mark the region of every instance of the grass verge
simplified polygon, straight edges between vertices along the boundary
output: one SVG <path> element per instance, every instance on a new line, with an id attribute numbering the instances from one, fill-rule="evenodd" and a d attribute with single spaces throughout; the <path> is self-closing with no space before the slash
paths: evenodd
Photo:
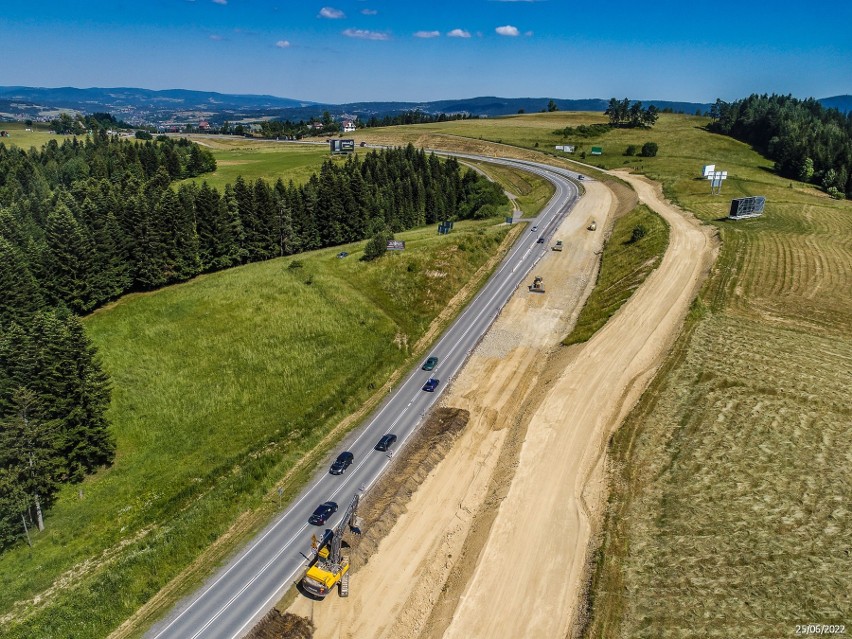
<path id="1" fill-rule="evenodd" d="M 644 205 L 640 205 L 627 214 L 617 219 L 604 248 L 596 285 L 579 315 L 575 328 L 563 341 L 566 346 L 584 342 L 591 338 L 630 297 L 646 278 L 658 265 L 668 245 L 669 229 L 664 220 Z"/>

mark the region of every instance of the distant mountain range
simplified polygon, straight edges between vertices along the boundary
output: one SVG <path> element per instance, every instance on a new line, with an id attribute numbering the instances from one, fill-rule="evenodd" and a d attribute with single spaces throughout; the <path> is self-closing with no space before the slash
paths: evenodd
<path id="1" fill-rule="evenodd" d="M 240 95 L 175 89 L 159 91 L 135 88 L 41 88 L 3 85 L 0 89 L 0 119 L 52 119 L 60 110 L 84 113 L 107 112 L 131 124 L 196 123 L 203 119 L 215 124 L 227 120 L 233 123 L 264 119 L 289 119 L 295 121 L 321 116 L 326 110 L 334 117 L 355 116 L 365 119 L 418 110 L 428 114 L 448 113 L 465 113 L 470 115 L 492 117 L 515 114 L 520 111 L 531 113 L 545 110 L 551 98 L 516 98 L 488 97 L 420 102 L 359 102 L 339 104 L 326 104 L 267 95 Z M 604 99 L 554 99 L 560 111 L 605 111 L 608 100 Z M 712 103 L 702 103 L 651 100 L 642 100 L 643 104 L 685 113 L 708 112 Z M 852 95 L 823 98 L 820 103 L 846 112 L 852 111 Z"/>

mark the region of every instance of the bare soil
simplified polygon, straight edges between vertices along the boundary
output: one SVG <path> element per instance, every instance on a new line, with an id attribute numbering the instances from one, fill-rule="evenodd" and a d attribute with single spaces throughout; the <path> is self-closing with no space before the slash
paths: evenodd
<path id="1" fill-rule="evenodd" d="M 273 609 L 246 635 L 244 639 L 312 639 L 314 635 L 313 625 L 308 619 L 287 613 L 282 614 L 277 609 Z"/>

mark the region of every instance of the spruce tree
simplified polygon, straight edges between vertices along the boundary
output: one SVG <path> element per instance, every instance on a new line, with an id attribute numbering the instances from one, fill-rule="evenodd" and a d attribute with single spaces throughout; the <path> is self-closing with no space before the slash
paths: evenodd
<path id="1" fill-rule="evenodd" d="M 25 323 L 43 304 L 40 288 L 30 271 L 27 263 L 20 251 L 0 235 L 0 330 L 14 322 Z"/>
<path id="2" fill-rule="evenodd" d="M 94 269 L 94 253 L 91 239 L 86 230 L 79 224 L 65 204 L 60 202 L 55 209 L 48 217 L 45 232 L 46 250 L 44 268 L 44 287 L 50 301 L 54 304 L 64 303 L 71 309 L 81 313 L 90 310 L 96 305 L 91 279 Z"/>

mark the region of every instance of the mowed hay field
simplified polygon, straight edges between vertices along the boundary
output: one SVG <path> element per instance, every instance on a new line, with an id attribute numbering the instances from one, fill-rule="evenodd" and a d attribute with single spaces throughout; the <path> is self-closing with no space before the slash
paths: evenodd
<path id="1" fill-rule="evenodd" d="M 778 178 L 769 170 L 772 164 L 741 143 L 699 130 L 697 118 L 663 118 L 659 141 L 661 157 L 631 161 L 664 185 L 665 194 L 718 228 L 724 247 L 665 374 L 651 390 L 613 442 L 614 492 L 598 579 L 592 595 L 594 622 L 588 634 L 597 637 L 793 636 L 798 623 L 848 623 L 852 616 L 852 523 L 849 510 L 852 499 L 852 214 L 851 203 L 833 201 L 810 187 Z M 723 221 L 731 197 L 766 195 L 767 209 L 764 217 L 738 222 Z M 730 172 L 721 197 L 710 195 L 707 181 L 695 179 L 701 164 L 710 162 Z M 682 127 L 679 146 L 671 138 Z"/>
<path id="2" fill-rule="evenodd" d="M 235 268 L 151 293 L 131 295 L 85 319 L 85 324 L 114 383 L 113 400 L 108 415 L 117 438 L 118 454 L 114 466 L 63 492 L 47 519 L 47 532 L 36 537 L 34 549 L 21 546 L 0 555 L 0 634 L 5 638 L 104 637 L 212 545 L 216 549 L 207 559 L 208 569 L 269 518 L 278 506 L 277 486 L 284 488 L 284 505 L 334 444 L 334 440 L 321 441 L 341 420 L 385 396 L 380 390 L 394 371 L 423 354 L 414 349 L 463 285 L 473 295 L 510 228 L 493 222 L 458 222 L 452 234 L 439 237 L 433 227 L 397 234 L 407 242 L 406 250 L 369 263 L 360 261 L 362 243 Z M 182 593 L 205 577 L 203 570 L 185 582 Z M 343 260 L 334 256 L 341 248 L 351 254 Z"/>
<path id="3" fill-rule="evenodd" d="M 598 138 L 564 141 L 603 146 L 605 155 L 586 159 L 603 168 L 631 167 L 662 183 L 666 196 L 718 228 L 723 244 L 718 261 L 687 322 L 687 329 L 654 384 L 610 444 L 612 498 L 589 598 L 591 621 L 583 631 L 589 637 L 795 637 L 797 623 L 852 624 L 852 517 L 852 260 L 852 203 L 834 201 L 812 187 L 775 176 L 771 162 L 740 142 L 704 131 L 708 118 L 664 114 L 653 130 L 615 130 Z M 605 121 L 603 115 L 556 113 L 434 125 L 428 134 L 413 127 L 399 139 L 421 140 L 424 144 L 488 148 L 487 139 L 550 151 L 563 140 L 550 132 L 558 128 Z M 738 223 L 725 221 L 731 197 L 766 195 L 766 215 Z M 697 179 L 702 165 L 712 163 L 730 172 L 721 196 L 710 196 L 708 181 Z M 640 146 L 647 141 L 657 142 L 660 151 L 655 159 L 622 156 L 628 144 Z M 379 134 L 391 140 L 391 129 Z"/>

